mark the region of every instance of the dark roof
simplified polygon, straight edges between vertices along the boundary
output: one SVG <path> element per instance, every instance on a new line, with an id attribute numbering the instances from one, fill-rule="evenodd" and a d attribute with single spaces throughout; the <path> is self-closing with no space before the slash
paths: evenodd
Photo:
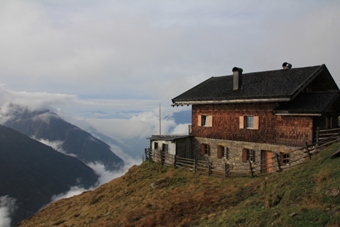
<path id="1" fill-rule="evenodd" d="M 301 93 L 298 97 L 292 101 L 287 103 L 282 104 L 272 112 L 279 115 L 284 114 L 321 114 L 325 112 L 331 112 L 331 107 L 336 101 L 336 103 L 340 102 L 340 91 L 326 91 L 324 92 Z M 337 105 L 334 106 L 337 108 Z"/>
<path id="2" fill-rule="evenodd" d="M 172 141 L 179 139 L 186 138 L 190 136 L 188 135 L 152 135 L 151 138 L 148 138 L 152 141 L 157 140 Z"/>
<path id="3" fill-rule="evenodd" d="M 269 101 L 289 101 L 302 91 L 312 80 L 320 74 L 323 73 L 327 75 L 328 81 L 333 89 L 332 90 L 339 89 L 327 69 L 325 65 L 317 65 L 319 66 L 314 66 L 299 68 L 283 69 L 268 71 L 245 73 L 242 76 L 242 86 L 240 90 L 233 90 L 233 75 L 226 76 L 212 77 L 176 97 L 172 100 L 175 105 L 182 105 L 198 103 L 202 104 L 212 102 L 250 102 L 256 100 L 260 101 L 266 99 Z"/>

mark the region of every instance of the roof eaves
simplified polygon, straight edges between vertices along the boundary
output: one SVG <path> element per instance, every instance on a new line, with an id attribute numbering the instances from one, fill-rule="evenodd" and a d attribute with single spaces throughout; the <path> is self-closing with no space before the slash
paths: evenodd
<path id="1" fill-rule="evenodd" d="M 338 98 L 340 94 L 340 91 L 335 91 L 333 92 L 338 94 L 334 95 L 334 97 L 329 101 L 327 105 L 323 111 L 324 112 L 329 109 L 330 109 L 330 108 L 333 104 Z"/>
<path id="2" fill-rule="evenodd" d="M 285 102 L 290 101 L 290 98 L 286 97 L 282 97 L 280 98 L 268 98 L 250 99 L 244 99 L 226 100 L 205 100 L 187 101 L 181 101 L 175 102 L 171 105 L 174 106 L 178 106 L 200 104 L 220 104 L 239 103 L 249 103 L 268 102 Z"/>
<path id="3" fill-rule="evenodd" d="M 292 100 L 306 88 L 320 73 L 321 72 L 325 69 L 325 65 L 323 64 L 318 68 L 317 68 L 315 72 L 300 85 L 296 90 L 292 92 L 291 97 Z"/>
<path id="4" fill-rule="evenodd" d="M 286 112 L 282 112 L 276 111 L 278 112 L 273 112 L 274 115 L 279 116 L 322 116 L 322 114 L 320 113 L 296 113 Z"/>
<path id="5" fill-rule="evenodd" d="M 195 89 L 196 88 L 200 86 L 204 83 L 205 83 L 210 80 L 214 78 L 215 77 L 211 77 L 209 78 L 193 87 L 190 89 L 186 91 L 172 99 L 173 104 L 174 103 L 177 102 L 173 100 L 175 100 L 179 97 L 188 92 Z"/>

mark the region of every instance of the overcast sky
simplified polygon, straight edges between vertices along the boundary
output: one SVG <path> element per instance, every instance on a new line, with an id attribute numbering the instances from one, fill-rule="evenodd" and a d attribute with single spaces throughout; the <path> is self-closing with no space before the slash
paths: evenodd
<path id="1" fill-rule="evenodd" d="M 171 108 L 171 99 L 211 76 L 231 75 L 231 69 L 235 66 L 243 68 L 244 73 L 258 71 L 278 69 L 286 61 L 297 67 L 325 64 L 339 85 L 340 81 L 340 1 L 296 0 L 275 1 L 271 0 L 245 0 L 241 1 L 217 0 L 165 0 L 161 1 L 153 0 L 94 0 L 32 0 L 28 1 L 10 0 L 1 0 L 0 5 L 0 91 L 2 103 L 11 102 L 51 105 L 69 113 L 85 118 L 103 129 L 105 133 L 137 134 L 142 132 L 144 136 L 155 133 L 159 102 L 166 113 L 183 110 L 182 107 Z M 173 122 L 165 122 L 167 126 L 175 127 Z M 128 121 L 129 130 L 123 130 Z"/>

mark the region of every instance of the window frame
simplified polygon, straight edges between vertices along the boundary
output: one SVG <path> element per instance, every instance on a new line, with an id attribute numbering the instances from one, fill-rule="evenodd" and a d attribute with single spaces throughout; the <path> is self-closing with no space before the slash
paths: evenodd
<path id="1" fill-rule="evenodd" d="M 200 114 L 202 115 L 198 115 L 198 126 L 203 127 L 212 127 L 212 120 L 213 116 L 212 115 L 204 114 Z"/>
<path id="2" fill-rule="evenodd" d="M 242 129 L 258 130 L 259 128 L 259 116 L 251 115 L 241 115 L 243 116 L 239 116 L 239 128 Z M 248 124 L 247 126 L 248 119 L 252 119 L 251 118 L 253 119 L 253 125 L 249 126 Z"/>
<path id="3" fill-rule="evenodd" d="M 229 150 L 227 146 L 222 145 L 218 145 L 217 156 L 217 158 L 221 159 L 222 158 L 229 159 Z"/>
<path id="4" fill-rule="evenodd" d="M 201 146 L 201 156 L 203 156 L 207 154 L 209 157 L 210 155 L 210 145 L 205 143 L 203 143 L 199 146 Z"/>
<path id="5" fill-rule="evenodd" d="M 280 165 L 290 165 L 290 154 L 288 153 L 284 153 L 280 152 L 280 156 L 279 157 L 280 161 Z"/>
<path id="6" fill-rule="evenodd" d="M 243 148 L 242 151 L 242 162 L 246 162 L 248 161 L 255 162 L 256 158 L 256 152 L 255 150 Z"/>
<path id="7" fill-rule="evenodd" d="M 164 152 L 168 152 L 169 148 L 169 145 L 167 143 L 163 143 L 162 146 L 162 151 Z"/>
<path id="8" fill-rule="evenodd" d="M 245 116 L 244 123 L 245 121 L 245 128 L 248 129 L 254 129 L 255 127 L 254 116 Z"/>

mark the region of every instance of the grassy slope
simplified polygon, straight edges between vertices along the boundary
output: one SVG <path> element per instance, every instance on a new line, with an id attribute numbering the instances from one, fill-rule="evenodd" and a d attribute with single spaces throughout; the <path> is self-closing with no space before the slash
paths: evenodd
<path id="1" fill-rule="evenodd" d="M 282 172 L 255 178 L 242 178 L 220 179 L 197 175 L 184 170 L 165 167 L 158 164 L 145 162 L 137 167 L 133 167 L 123 176 L 108 183 L 93 191 L 86 192 L 78 196 L 61 200 L 50 205 L 31 218 L 22 222 L 20 226 L 336 226 L 336 223 L 340 223 L 340 195 L 333 196 L 340 188 L 340 158 L 329 159 L 330 155 L 340 148 L 339 142 L 324 150 L 312 159 L 299 166 Z M 154 188 L 149 186 L 153 184 Z"/>

